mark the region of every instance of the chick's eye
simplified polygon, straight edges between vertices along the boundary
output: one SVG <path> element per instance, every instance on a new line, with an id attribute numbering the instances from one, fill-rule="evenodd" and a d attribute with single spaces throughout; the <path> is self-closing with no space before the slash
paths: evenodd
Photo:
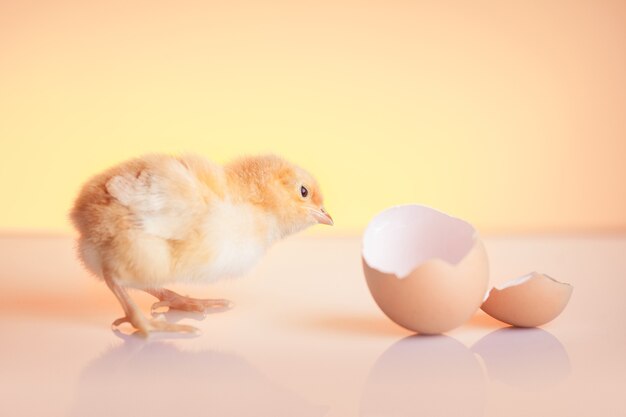
<path id="1" fill-rule="evenodd" d="M 301 186 L 300 192 L 302 197 L 305 198 L 308 196 L 308 190 L 305 186 Z"/>

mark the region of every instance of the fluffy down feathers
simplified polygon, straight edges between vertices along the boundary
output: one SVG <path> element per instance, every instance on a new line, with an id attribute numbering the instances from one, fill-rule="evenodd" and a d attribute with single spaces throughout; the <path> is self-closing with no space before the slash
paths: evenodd
<path id="1" fill-rule="evenodd" d="M 125 285 L 143 288 L 160 287 L 167 283 L 183 280 L 211 280 L 243 274 L 259 259 L 271 244 L 282 237 L 320 221 L 320 215 L 327 216 L 322 207 L 322 198 L 316 181 L 305 171 L 276 156 L 242 158 L 222 167 L 195 155 L 176 157 L 164 155 L 149 155 L 120 164 L 94 177 L 83 186 L 71 213 L 72 220 L 79 233 L 79 255 L 88 269 L 100 277 L 105 270 Z M 302 196 L 301 187 L 307 187 L 308 196 Z"/>

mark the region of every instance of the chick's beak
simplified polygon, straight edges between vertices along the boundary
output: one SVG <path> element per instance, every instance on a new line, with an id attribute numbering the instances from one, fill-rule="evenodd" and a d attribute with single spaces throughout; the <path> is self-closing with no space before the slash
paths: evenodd
<path id="1" fill-rule="evenodd" d="M 310 211 L 312 215 L 319 224 L 331 225 L 331 227 L 334 223 L 332 217 L 327 213 L 323 207 L 322 207 L 318 209 L 316 208 L 310 208 Z"/>

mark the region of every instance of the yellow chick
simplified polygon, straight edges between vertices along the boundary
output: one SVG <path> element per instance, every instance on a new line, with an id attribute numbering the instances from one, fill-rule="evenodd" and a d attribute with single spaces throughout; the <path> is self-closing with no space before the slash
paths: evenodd
<path id="1" fill-rule="evenodd" d="M 127 321 L 145 336 L 154 331 L 177 332 L 197 332 L 194 327 L 145 318 L 127 292 L 126 287 L 139 288 L 161 300 L 153 305 L 153 310 L 164 306 L 173 309 L 204 312 L 210 309 L 227 309 L 232 305 L 226 300 L 193 299 L 163 288 L 168 284 L 179 282 L 201 282 L 242 275 L 257 262 L 269 246 L 281 238 L 317 223 L 332 225 L 333 220 L 323 207 L 323 199 L 316 181 L 308 172 L 276 156 L 243 157 L 222 167 L 196 155 L 172 156 L 154 154 L 127 161 L 92 178 L 82 188 L 71 212 L 71 220 L 79 232 L 78 247 L 79 256 L 88 270 L 105 281 L 124 309 L 125 317 L 114 321 L 115 326 Z"/>

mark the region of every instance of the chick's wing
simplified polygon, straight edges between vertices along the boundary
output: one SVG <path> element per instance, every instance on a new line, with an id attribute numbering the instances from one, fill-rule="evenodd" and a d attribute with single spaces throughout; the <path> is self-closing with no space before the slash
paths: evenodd
<path id="1" fill-rule="evenodd" d="M 186 167 L 174 160 L 170 160 L 157 164 L 149 165 L 137 173 L 122 173 L 111 178 L 105 185 L 108 193 L 129 209 L 135 217 L 135 224 L 146 233 L 166 239 L 176 240 L 184 238 L 206 206 L 206 201 L 195 177 Z"/>

